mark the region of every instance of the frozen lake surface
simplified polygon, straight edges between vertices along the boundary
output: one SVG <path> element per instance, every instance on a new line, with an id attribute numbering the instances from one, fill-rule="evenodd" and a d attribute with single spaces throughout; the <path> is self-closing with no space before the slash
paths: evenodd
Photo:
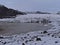
<path id="1" fill-rule="evenodd" d="M 53 27 L 53 25 L 49 24 L 48 23 L 45 27 L 43 24 L 37 23 L 0 23 L 0 29 L 1 27 L 0 34 L 5 35 L 11 35 L 24 33 L 35 31 L 36 31 L 43 30 L 41 31 L 47 30 Z"/>

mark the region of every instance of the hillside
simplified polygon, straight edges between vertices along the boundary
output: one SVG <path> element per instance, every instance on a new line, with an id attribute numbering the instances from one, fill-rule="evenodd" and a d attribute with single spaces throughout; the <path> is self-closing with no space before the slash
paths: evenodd
<path id="1" fill-rule="evenodd" d="M 24 15 L 25 13 L 20 11 L 9 8 L 5 7 L 4 5 L 0 5 L 0 18 L 7 18 L 16 17 L 16 15 L 21 14 L 19 15 Z"/>

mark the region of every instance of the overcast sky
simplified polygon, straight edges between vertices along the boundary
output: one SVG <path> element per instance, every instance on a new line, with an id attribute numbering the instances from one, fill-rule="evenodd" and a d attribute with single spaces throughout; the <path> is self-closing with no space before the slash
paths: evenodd
<path id="1" fill-rule="evenodd" d="M 55 12 L 60 11 L 60 0 L 0 0 L 0 4 L 4 5 L 10 8 L 17 9 L 15 10 L 28 11 L 35 11 L 39 10 L 40 11 L 44 11 Z"/>

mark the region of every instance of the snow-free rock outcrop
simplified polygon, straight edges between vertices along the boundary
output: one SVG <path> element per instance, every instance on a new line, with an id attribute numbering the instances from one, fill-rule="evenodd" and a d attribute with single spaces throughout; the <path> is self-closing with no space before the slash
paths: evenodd
<path id="1" fill-rule="evenodd" d="M 22 15 L 26 14 L 26 13 L 16 10 L 9 8 L 5 7 L 4 5 L 0 5 L 0 18 L 7 18 L 16 17 L 16 15 L 19 15 L 17 14 Z"/>

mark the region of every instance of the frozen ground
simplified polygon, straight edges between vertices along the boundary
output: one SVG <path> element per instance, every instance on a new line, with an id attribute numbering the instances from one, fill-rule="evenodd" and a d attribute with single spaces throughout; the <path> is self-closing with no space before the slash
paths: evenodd
<path id="1" fill-rule="evenodd" d="M 1 34 L 0 39 L 0 45 L 60 45 L 60 16 L 58 15 L 52 15 L 54 14 L 48 15 L 43 14 L 45 15 L 43 15 L 39 14 L 41 15 L 37 15 L 33 14 L 35 15 L 29 15 L 19 16 L 12 20 L 12 21 L 15 20 L 13 21 L 24 22 L 28 22 L 29 20 L 29 23 L 32 19 L 34 21 L 39 20 L 40 21 L 44 18 L 49 20 L 53 22 L 49 23 L 55 26 L 53 27 L 52 28 L 47 30 L 48 31 L 39 31 L 24 33 L 26 34 L 23 33 L 19 35 L 6 36 L 2 36 Z M 0 21 L 4 20 L 5 22 L 5 19 L 3 19 Z M 9 20 L 8 19 L 8 21 L 9 21 Z"/>
<path id="2" fill-rule="evenodd" d="M 48 14 L 50 15 L 46 14 L 29 14 L 27 15 L 17 15 L 17 17 L 15 18 L 10 18 L 0 19 L 0 22 L 13 22 L 11 23 L 16 22 L 32 22 L 30 21 L 36 22 L 37 20 L 40 21 L 43 19 L 47 19 L 53 21 L 59 21 L 60 17 L 59 15 L 53 14 Z"/>

